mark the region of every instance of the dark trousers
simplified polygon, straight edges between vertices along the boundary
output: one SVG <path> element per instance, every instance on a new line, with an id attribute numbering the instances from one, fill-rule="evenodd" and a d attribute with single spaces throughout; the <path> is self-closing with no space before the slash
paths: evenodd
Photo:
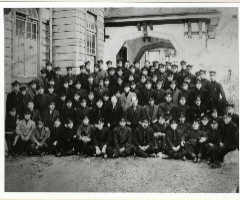
<path id="1" fill-rule="evenodd" d="M 38 147 L 33 143 L 32 144 L 27 146 L 29 152 L 31 152 L 35 155 L 39 155 L 44 152 L 48 152 L 49 151 L 49 147 L 47 143 L 45 143 L 40 147 L 36 148 Z"/>
<path id="2" fill-rule="evenodd" d="M 94 156 L 92 155 L 96 154 L 96 150 L 95 146 L 91 145 L 89 145 L 87 154 L 90 156 Z M 106 153 L 108 156 L 112 156 L 113 154 L 113 147 L 109 145 L 108 145 L 106 149 Z M 103 146 L 104 145 L 100 145 L 98 146 L 100 150 L 101 151 L 103 147 Z"/>
<path id="3" fill-rule="evenodd" d="M 136 156 L 141 157 L 145 157 L 143 158 L 149 157 L 150 154 L 157 153 L 157 148 L 154 146 L 150 146 L 144 151 L 138 147 L 135 146 L 134 149 L 134 154 L 135 152 Z"/>
<path id="4" fill-rule="evenodd" d="M 228 146 L 220 147 L 214 146 L 216 147 L 212 149 L 210 153 L 211 158 L 212 162 L 213 163 L 218 165 L 219 163 L 220 165 L 220 161 L 222 161 L 224 156 L 228 153 L 232 151 L 236 150 L 236 146 L 234 145 L 230 145 Z"/>
<path id="5" fill-rule="evenodd" d="M 187 155 L 187 151 L 181 146 L 179 150 L 177 151 L 175 151 L 171 148 L 173 147 L 167 146 L 166 146 L 165 150 L 166 154 L 167 154 L 174 159 L 180 159 Z"/>
<path id="6" fill-rule="evenodd" d="M 166 143 L 165 136 L 158 136 L 160 137 L 155 137 L 155 147 L 157 148 L 157 152 L 163 152 L 165 149 Z"/>
<path id="7" fill-rule="evenodd" d="M 12 153 L 12 149 L 15 136 L 15 134 L 5 134 L 5 139 L 7 144 L 8 150 L 8 154 L 11 154 Z"/>
<path id="8" fill-rule="evenodd" d="M 57 146 L 56 148 L 57 152 L 63 153 L 62 154 L 63 156 L 67 156 L 76 154 L 77 153 L 76 150 L 77 149 L 76 146 L 77 146 L 76 143 L 77 142 L 69 141 L 70 142 L 66 141 L 64 142 L 63 142 L 58 145 Z"/>
<path id="9" fill-rule="evenodd" d="M 26 141 L 22 140 L 20 135 L 16 143 L 12 148 L 12 152 L 15 153 L 20 153 L 24 151 L 28 151 L 28 150 L 27 146 L 31 144 L 31 143 L 30 139 Z"/>
<path id="10" fill-rule="evenodd" d="M 198 158 L 202 158 L 202 152 L 203 144 L 205 143 L 199 143 L 199 140 L 195 139 L 191 139 L 187 141 L 186 140 L 184 147 L 185 149 L 191 157 L 193 157 L 197 156 Z"/>
<path id="11" fill-rule="evenodd" d="M 131 144 L 127 146 L 123 152 L 120 152 L 118 148 L 114 148 L 113 151 L 113 155 L 114 153 L 115 157 L 125 157 L 129 155 L 133 152 L 133 148 L 132 144 Z M 121 148 L 124 146 L 120 147 Z"/>
<path id="12" fill-rule="evenodd" d="M 80 153 L 83 153 L 84 155 L 93 156 L 94 153 L 96 153 L 95 147 L 92 145 L 90 144 L 92 143 L 85 143 L 82 141 L 78 141 L 76 144 L 76 151 Z"/>

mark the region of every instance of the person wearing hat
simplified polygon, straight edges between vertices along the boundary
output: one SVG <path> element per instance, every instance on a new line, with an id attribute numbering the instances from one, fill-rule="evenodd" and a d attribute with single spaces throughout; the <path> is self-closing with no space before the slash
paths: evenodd
<path id="1" fill-rule="evenodd" d="M 40 85 L 37 89 L 38 89 L 38 94 L 35 96 L 33 101 L 34 103 L 35 108 L 39 111 L 41 115 L 42 115 L 45 110 L 46 110 L 48 105 L 47 102 L 46 94 L 44 92 L 44 87 Z"/>
<path id="2" fill-rule="evenodd" d="M 123 110 L 122 106 L 118 103 L 118 100 L 116 95 L 112 95 L 111 97 L 111 101 L 106 105 L 106 112 L 105 110 L 106 116 L 105 115 L 106 121 L 106 125 L 109 129 L 113 130 L 116 126 L 117 127 L 121 116 L 123 115 Z"/>
<path id="3" fill-rule="evenodd" d="M 76 107 L 76 118 L 77 124 L 82 124 L 84 116 L 86 116 L 90 117 L 91 113 L 91 109 L 87 106 L 87 98 L 83 97 L 80 101 L 80 105 L 77 109 Z"/>
<path id="4" fill-rule="evenodd" d="M 144 64 L 144 67 L 142 68 L 146 68 L 148 70 L 149 69 L 150 61 L 146 60 Z"/>
<path id="5" fill-rule="evenodd" d="M 60 119 L 62 122 L 66 122 L 64 121 L 68 118 L 71 118 L 74 123 L 76 119 L 76 115 L 75 110 L 72 106 L 72 99 L 70 98 L 68 98 L 66 102 L 66 106 L 63 109 L 60 114 Z"/>
<path id="6" fill-rule="evenodd" d="M 191 79 L 189 75 L 186 75 L 184 79 L 184 82 L 188 83 L 188 87 L 190 91 L 194 88 L 194 87 L 196 85 L 192 84 L 195 83 L 196 79 L 193 83 L 191 81 Z"/>
<path id="7" fill-rule="evenodd" d="M 132 132 L 131 128 L 127 127 L 126 124 L 126 118 L 123 116 L 122 115 L 119 121 L 119 125 L 113 130 L 113 158 L 124 157 L 125 157 L 131 154 L 133 150 L 132 139 Z"/>
<path id="8" fill-rule="evenodd" d="M 121 94 L 120 95 L 118 99 L 119 99 L 119 102 L 122 107 L 123 107 L 123 111 L 125 112 L 132 104 L 132 97 L 135 96 L 136 96 L 136 94 L 131 92 L 130 91 L 130 87 L 129 83 L 125 83 L 124 88 L 124 92 Z"/>
<path id="9" fill-rule="evenodd" d="M 112 90 L 112 94 L 116 94 L 118 98 L 124 91 L 124 89 L 123 78 L 121 77 L 116 77 L 117 79 L 116 85 L 113 86 Z"/>
<path id="10" fill-rule="evenodd" d="M 70 118 L 64 119 L 67 119 L 63 121 L 65 121 L 65 125 L 59 137 L 57 142 L 58 144 L 56 149 L 57 151 L 56 156 L 58 157 L 63 156 L 67 156 L 76 154 L 78 149 L 77 144 L 77 138 L 76 134 L 78 126 L 74 126 L 74 123 L 72 119 Z"/>
<path id="11" fill-rule="evenodd" d="M 89 94 L 91 90 L 92 93 L 94 90 L 95 85 L 94 84 L 94 76 L 95 75 L 92 74 L 88 75 L 88 82 L 86 90 L 86 93 Z"/>
<path id="12" fill-rule="evenodd" d="M 16 132 L 16 127 L 19 120 L 16 114 L 16 108 L 14 107 L 12 107 L 9 112 L 9 113 L 6 114 L 5 123 L 5 139 L 7 144 L 8 152 L 8 156 L 11 156 L 13 152 L 12 153 L 12 148 L 14 139 Z"/>
<path id="13" fill-rule="evenodd" d="M 96 100 L 94 96 L 94 94 L 91 90 L 88 95 L 87 102 L 87 106 L 91 111 L 92 112 L 93 111 L 96 104 Z"/>
<path id="14" fill-rule="evenodd" d="M 215 107 L 220 108 L 219 103 L 220 105 L 220 100 L 224 103 L 222 104 L 226 104 L 227 102 L 224 90 L 221 83 L 218 83 L 216 80 L 216 72 L 214 71 L 210 71 L 210 77 L 211 81 L 209 85 L 208 86 L 208 106 L 209 104 L 210 108 Z"/>
<path id="15" fill-rule="evenodd" d="M 94 65 L 94 70 L 95 68 L 97 69 L 94 73 L 95 76 L 94 81 L 95 86 L 98 86 L 99 80 L 99 79 L 103 79 L 107 77 L 108 76 L 107 71 L 103 69 L 103 65 L 100 65 L 99 63 Z"/>
<path id="16" fill-rule="evenodd" d="M 48 106 L 50 103 L 51 102 L 55 102 L 55 104 L 57 100 L 57 96 L 54 92 L 54 86 L 53 85 L 49 85 L 48 88 L 48 93 L 46 95 L 46 99 Z"/>
<path id="17" fill-rule="evenodd" d="M 109 85 L 109 90 L 111 90 L 111 92 L 116 85 L 117 83 L 117 78 L 115 74 L 115 68 L 113 67 L 109 67 L 108 70 Z"/>
<path id="18" fill-rule="evenodd" d="M 95 147 L 93 146 L 92 137 L 93 133 L 95 129 L 94 125 L 90 123 L 90 120 L 88 115 L 83 115 L 82 118 L 82 122 L 78 127 L 76 134 L 77 140 L 77 148 L 78 153 L 82 154 L 84 157 L 91 156 L 92 156 L 95 151 Z"/>
<path id="19" fill-rule="evenodd" d="M 77 81 L 74 83 L 75 86 L 73 94 L 75 94 L 77 91 L 82 99 L 83 97 L 86 98 L 87 96 L 87 91 L 86 90 L 81 88 L 81 82 L 79 80 L 75 80 Z"/>
<path id="20" fill-rule="evenodd" d="M 165 65 L 161 63 L 158 65 L 158 70 L 156 70 L 156 75 L 157 73 L 158 80 L 160 80 L 164 82 L 166 81 L 167 75 L 165 71 Z"/>
<path id="21" fill-rule="evenodd" d="M 172 97 L 171 92 L 167 91 L 165 95 L 165 101 L 160 104 L 159 107 L 160 111 L 159 109 L 160 114 L 161 114 L 165 115 L 167 113 L 171 115 L 169 116 L 176 116 L 177 114 L 177 110 L 176 106 L 172 103 Z"/>
<path id="22" fill-rule="evenodd" d="M 130 81 L 130 92 L 137 94 L 135 95 L 139 97 L 139 95 L 140 91 L 135 87 L 137 86 L 135 82 L 136 81 L 132 81 L 131 83 Z"/>
<path id="23" fill-rule="evenodd" d="M 148 105 L 149 97 L 154 97 L 152 98 L 156 99 L 156 91 L 152 89 L 152 84 L 151 80 L 148 80 L 147 79 L 146 84 L 144 89 L 140 91 L 139 96 L 139 105 L 143 106 Z"/>
<path id="24" fill-rule="evenodd" d="M 48 79 L 46 78 L 47 70 L 43 68 L 43 69 L 40 70 L 41 74 L 41 76 L 40 77 L 36 79 L 38 87 L 39 86 L 41 86 L 39 85 L 43 86 L 45 91 L 47 90 Z"/>
<path id="25" fill-rule="evenodd" d="M 155 104 L 155 100 L 154 96 L 150 96 L 148 101 L 148 105 L 146 105 L 144 106 L 145 112 L 146 116 L 147 115 L 149 123 L 151 126 L 152 127 L 158 120 L 159 110 L 159 106 Z"/>
<path id="26" fill-rule="evenodd" d="M 156 88 L 155 92 L 156 90 L 156 95 L 155 104 L 158 105 L 163 102 L 164 102 L 165 98 L 166 91 L 163 89 L 163 82 L 162 80 L 158 80 L 156 84 Z"/>
<path id="27" fill-rule="evenodd" d="M 125 61 L 123 69 L 123 73 L 126 78 L 130 73 L 129 69 L 130 65 L 129 61 L 127 61 L 129 60 Z"/>
<path id="28" fill-rule="evenodd" d="M 166 142 L 165 139 L 166 135 L 166 131 L 168 127 L 168 125 L 165 121 L 165 118 L 163 114 L 159 114 L 157 124 L 156 122 L 153 126 L 153 130 L 155 139 L 155 146 L 157 149 L 157 157 L 162 157 L 162 153 L 164 153 L 165 149 Z"/>
<path id="29" fill-rule="evenodd" d="M 177 107 L 178 103 L 179 103 L 179 99 L 180 91 L 177 87 L 177 82 L 176 80 L 172 80 L 171 85 L 170 83 L 170 87 L 168 91 L 171 92 L 172 96 L 172 100 L 173 104 Z"/>
<path id="30" fill-rule="evenodd" d="M 109 60 L 105 63 L 107 64 L 107 68 L 108 70 L 111 66 L 112 68 L 112 61 Z"/>
<path id="31" fill-rule="evenodd" d="M 73 96 L 72 103 L 72 107 L 73 107 L 75 111 L 81 106 L 81 99 L 79 98 L 83 98 L 81 97 L 81 93 L 79 91 L 75 91 Z M 84 98 L 86 98 L 86 97 L 82 97 Z"/>
<path id="32" fill-rule="evenodd" d="M 130 73 L 128 74 L 133 75 L 134 80 L 135 82 L 139 82 L 140 81 L 139 74 L 136 73 L 136 69 L 134 65 L 130 65 L 129 70 Z"/>
<path id="33" fill-rule="evenodd" d="M 34 102 L 31 100 L 30 99 L 27 105 L 27 109 L 31 112 L 31 116 L 30 119 L 34 121 L 36 124 L 37 120 L 41 119 L 41 116 L 39 112 L 35 107 L 34 109 Z M 20 115 L 20 119 L 22 119 L 25 117 L 23 116 L 21 117 Z"/>
<path id="34" fill-rule="evenodd" d="M 179 99 L 179 103 L 177 107 L 177 110 L 178 114 L 183 113 L 187 122 L 190 120 L 190 106 L 186 105 L 186 98 L 185 96 L 180 94 Z"/>
<path id="35" fill-rule="evenodd" d="M 72 82 L 73 84 L 75 82 L 76 78 L 72 73 L 72 68 L 74 67 L 70 67 L 70 66 L 66 68 L 67 70 L 67 76 L 66 74 L 63 78 L 63 82 L 67 81 L 68 83 Z M 69 86 L 71 85 L 70 83 Z"/>
<path id="36" fill-rule="evenodd" d="M 31 111 L 28 109 L 27 109 L 23 112 L 24 118 L 17 123 L 16 131 L 16 135 L 14 139 L 13 146 L 12 150 L 13 154 L 19 154 L 24 151 L 27 151 L 27 145 L 31 143 L 30 138 L 30 137 L 35 126 L 35 122 L 29 118 L 31 118 Z"/>
<path id="37" fill-rule="evenodd" d="M 232 120 L 232 122 L 236 124 L 239 129 L 239 115 L 238 114 L 234 112 L 234 108 L 235 106 L 234 102 L 230 101 L 227 103 L 227 107 L 226 108 L 228 113 L 231 114 Z"/>
<path id="38" fill-rule="evenodd" d="M 49 80 L 53 78 L 54 80 L 56 76 L 56 74 L 52 67 L 52 63 L 51 62 L 47 62 L 46 65 L 46 79 Z"/>
<path id="39" fill-rule="evenodd" d="M 149 69 L 145 66 L 141 69 L 142 74 L 148 77 L 149 79 L 148 73 Z"/>
<path id="40" fill-rule="evenodd" d="M 117 69 L 117 73 L 116 76 L 119 77 L 121 77 L 124 81 L 125 79 L 125 77 L 123 73 L 123 68 L 121 67 L 117 67 L 116 71 Z"/>
<path id="41" fill-rule="evenodd" d="M 199 130 L 199 119 L 195 119 L 192 124 L 192 128 L 187 131 L 182 137 L 182 140 L 181 145 L 184 146 L 184 147 L 193 160 L 194 163 L 198 162 L 199 164 L 202 160 L 202 149 L 205 142 L 207 142 L 208 138 L 207 133 L 203 131 Z"/>
<path id="42" fill-rule="evenodd" d="M 144 90 L 145 88 L 146 83 L 147 79 L 147 76 L 143 74 L 140 76 L 140 81 L 141 82 L 137 83 L 137 87 L 136 88 L 140 91 Z"/>
<path id="43" fill-rule="evenodd" d="M 167 128 L 166 133 L 166 142 L 165 153 L 170 157 L 168 158 L 177 159 L 182 159 L 184 162 L 186 159 L 187 152 L 181 143 L 183 135 L 183 133 L 179 130 L 177 129 L 178 125 L 176 120 L 172 119 L 170 121 L 170 126 Z"/>
<path id="44" fill-rule="evenodd" d="M 121 58 L 117 60 L 117 69 L 118 67 L 122 68 L 123 62 L 123 58 L 122 60 Z"/>
<path id="45" fill-rule="evenodd" d="M 94 97 L 95 95 L 96 99 L 101 98 L 103 98 L 103 93 L 109 92 L 107 88 L 104 87 L 104 82 L 102 78 L 99 79 L 98 87 L 94 88 Z"/>
<path id="46" fill-rule="evenodd" d="M 206 113 L 208 108 L 207 107 L 207 106 L 201 103 L 201 97 L 199 96 L 197 96 L 194 101 L 194 105 L 192 107 L 191 105 L 189 120 L 190 118 L 190 122 L 191 124 L 193 120 L 196 119 L 200 119 L 204 114 L 205 113 Z"/>
<path id="47" fill-rule="evenodd" d="M 192 83 L 194 83 L 194 82 L 196 79 L 195 75 L 192 74 L 192 71 L 193 65 L 187 65 L 187 74 L 190 78 Z"/>
<path id="48" fill-rule="evenodd" d="M 180 86 L 183 82 L 185 77 L 186 77 L 187 73 L 186 60 L 185 62 L 184 60 L 180 62 L 181 68 L 182 69 L 178 72 L 179 76 L 179 84 Z"/>
<path id="49" fill-rule="evenodd" d="M 172 71 L 170 71 L 167 73 L 167 77 L 165 81 L 164 82 L 164 90 L 169 90 L 170 88 L 170 86 L 173 80 L 174 74 L 173 75 Z"/>
<path id="50" fill-rule="evenodd" d="M 213 168 L 217 168 L 221 166 L 220 163 L 220 161 L 224 159 L 222 158 L 228 153 L 235 150 L 238 146 L 238 139 L 239 131 L 237 125 L 232 122 L 232 117 L 230 113 L 225 112 L 223 118 L 223 122 L 224 122 L 219 129 L 220 129 L 220 135 L 219 140 L 217 144 L 217 148 L 212 149 L 211 154 L 212 163 L 211 167 Z"/>
<path id="51" fill-rule="evenodd" d="M 206 132 L 208 134 L 211 128 L 210 126 L 208 112 L 204 113 L 204 114 L 201 118 L 199 129 L 202 131 Z"/>
<path id="52" fill-rule="evenodd" d="M 185 113 L 183 112 L 179 112 L 178 117 L 178 126 L 177 128 L 180 133 L 181 131 L 181 134 L 185 134 L 190 128 L 191 130 L 191 124 L 187 122 Z"/>
<path id="53" fill-rule="evenodd" d="M 140 66 L 140 62 L 139 61 L 135 61 L 133 62 L 135 69 L 135 74 L 139 77 L 141 74 Z"/>
<path id="54" fill-rule="evenodd" d="M 105 115 L 105 111 L 103 107 L 103 102 L 102 98 L 96 98 L 96 102 L 95 102 L 96 104 L 91 113 L 90 121 L 93 123 L 95 123 L 96 120 L 100 118 L 104 119 L 105 120 L 106 120 Z"/>
<path id="55" fill-rule="evenodd" d="M 13 89 L 14 90 L 7 95 L 6 104 L 6 112 L 8 113 L 12 108 L 13 107 L 17 108 L 16 109 L 17 115 L 20 115 L 21 111 L 21 93 L 19 91 L 19 87 L 20 83 L 18 81 L 14 81 L 11 85 L 12 85 Z"/>
<path id="56" fill-rule="evenodd" d="M 55 90 L 56 94 L 60 95 L 58 94 L 60 94 L 61 86 L 63 79 L 62 81 L 63 78 L 61 74 L 60 76 L 60 72 L 61 68 L 59 67 L 55 67 L 54 71 L 55 69 L 55 75 L 56 73 L 55 78 Z"/>
<path id="57" fill-rule="evenodd" d="M 152 65 L 149 66 L 149 67 L 148 75 L 151 79 L 155 73 L 156 75 L 155 67 Z"/>
<path id="58" fill-rule="evenodd" d="M 51 101 L 48 107 L 50 108 L 44 112 L 42 116 L 42 120 L 43 120 L 45 126 L 51 129 L 53 126 L 56 119 L 59 118 L 59 111 L 55 109 L 55 102 L 53 101 Z"/>
<path id="59" fill-rule="evenodd" d="M 62 128 L 60 118 L 56 118 L 52 127 L 53 128 L 50 128 L 49 146 L 49 153 L 56 155 L 57 151 L 57 149 L 58 143 L 57 142 L 62 133 L 63 127 Z"/>
<path id="60" fill-rule="evenodd" d="M 180 80 L 179 82 L 180 77 L 178 73 L 178 67 L 175 63 L 174 65 L 172 65 L 173 79 L 174 80 L 176 81 L 177 88 L 180 88 L 180 83 L 179 85 Z"/>
<path id="61" fill-rule="evenodd" d="M 85 64 L 86 72 L 84 73 L 87 73 L 88 75 L 92 72 L 90 70 L 91 66 L 89 65 L 91 65 L 90 61 L 86 61 Z"/>
<path id="62" fill-rule="evenodd" d="M 179 96 L 184 96 L 186 101 L 186 104 L 189 105 L 190 105 L 190 96 L 191 98 L 190 94 L 191 92 L 188 86 L 188 83 L 184 81 L 182 84 L 181 89 L 180 87 L 180 92 Z"/>
<path id="63" fill-rule="evenodd" d="M 68 98 L 72 98 L 74 91 L 73 90 L 69 85 L 69 83 L 67 79 L 64 79 L 62 84 L 61 93 L 65 93 L 67 97 Z"/>
<path id="64" fill-rule="evenodd" d="M 132 105 L 127 109 L 126 114 L 126 122 L 129 127 L 134 131 L 139 124 L 140 121 L 143 116 L 147 114 L 145 114 L 145 109 L 139 105 L 138 104 L 138 100 L 137 96 L 133 96 L 131 100 L 132 101 Z"/>
<path id="65" fill-rule="evenodd" d="M 152 128 L 149 127 L 149 123 L 148 116 L 143 116 L 140 124 L 135 130 L 133 134 L 133 138 L 134 152 L 136 156 L 141 157 L 145 157 L 143 158 L 150 157 L 156 157 L 157 149 L 155 146 L 155 141 L 154 134 Z"/>
<path id="66" fill-rule="evenodd" d="M 50 129 L 44 125 L 44 124 L 43 120 L 39 119 L 36 124 L 36 125 L 33 130 L 30 137 L 31 143 L 30 142 L 27 146 L 27 148 L 30 154 L 39 155 L 43 156 L 44 155 L 49 151 L 49 145 Z"/>
<path id="67" fill-rule="evenodd" d="M 26 86 L 21 86 L 20 88 L 21 94 L 21 98 L 20 100 L 21 104 L 20 102 L 21 106 L 21 110 L 24 111 L 27 107 L 28 102 L 31 100 L 33 100 L 27 91 L 27 90 Z"/>
<path id="68" fill-rule="evenodd" d="M 102 156 L 106 159 L 109 156 L 113 157 L 113 145 L 112 136 L 111 138 L 112 133 L 108 128 L 103 126 L 104 124 L 104 120 L 102 119 L 98 119 L 95 124 L 95 128 L 96 127 L 92 135 L 92 142 L 94 149 L 93 157 L 94 156 Z"/>
<path id="69" fill-rule="evenodd" d="M 212 119 L 209 123 L 210 124 L 210 128 L 208 134 L 208 138 L 207 142 L 204 143 L 203 146 L 202 150 L 203 154 L 205 157 L 207 161 L 208 166 L 209 165 L 214 162 L 212 161 L 210 152 L 211 154 L 212 149 L 217 148 L 218 148 L 218 146 L 220 135 L 220 131 L 218 127 L 218 121 L 216 119 Z"/>
<path id="70" fill-rule="evenodd" d="M 208 86 L 210 83 L 211 82 L 207 79 L 206 78 L 206 70 L 201 69 L 199 72 L 199 75 L 202 83 L 202 87 L 206 89 L 207 90 L 208 90 Z"/>
<path id="71" fill-rule="evenodd" d="M 189 97 L 190 95 L 189 102 L 189 103 L 192 107 L 194 104 L 194 102 L 197 96 L 200 96 L 202 104 L 207 105 L 208 92 L 207 91 L 203 86 L 202 88 L 202 84 L 201 80 L 197 79 L 195 83 L 195 87 L 191 90 Z"/>
<path id="72" fill-rule="evenodd" d="M 166 73 L 169 74 L 167 73 L 172 72 L 172 63 L 170 62 L 166 62 Z"/>
<path id="73" fill-rule="evenodd" d="M 28 94 L 31 98 L 33 100 L 36 95 L 37 91 L 36 89 L 37 87 L 37 82 L 34 80 L 32 80 L 29 84 L 30 86 L 27 92 Z"/>

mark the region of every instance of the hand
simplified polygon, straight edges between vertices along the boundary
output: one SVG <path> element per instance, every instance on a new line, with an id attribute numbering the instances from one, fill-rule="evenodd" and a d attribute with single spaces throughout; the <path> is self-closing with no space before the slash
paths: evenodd
<path id="1" fill-rule="evenodd" d="M 110 123 L 107 123 L 107 126 L 110 127 Z"/>
<path id="2" fill-rule="evenodd" d="M 123 147 L 119 149 L 120 153 L 122 153 L 125 149 L 125 147 Z"/>
<path id="3" fill-rule="evenodd" d="M 52 144 L 55 146 L 56 146 L 58 142 L 56 141 Z"/>
<path id="4" fill-rule="evenodd" d="M 179 145 L 176 147 L 177 151 L 180 149 L 180 145 Z"/>
<path id="5" fill-rule="evenodd" d="M 157 136 L 159 135 L 157 131 L 155 134 L 154 132 L 154 136 L 157 137 L 159 137 Z"/>
<path id="6" fill-rule="evenodd" d="M 173 147 L 171 148 L 175 151 L 177 151 L 177 147 Z"/>
<path id="7" fill-rule="evenodd" d="M 224 145 L 221 141 L 220 143 L 220 147 L 223 147 Z"/>
<path id="8" fill-rule="evenodd" d="M 106 151 L 106 147 L 108 146 L 104 145 L 102 149 L 102 153 L 104 153 L 105 155 Z"/>
<path id="9" fill-rule="evenodd" d="M 208 144 L 212 147 L 214 145 L 211 143 Z"/>
<path id="10" fill-rule="evenodd" d="M 181 146 L 184 146 L 185 145 L 185 141 L 182 141 L 181 144 Z"/>
<path id="11" fill-rule="evenodd" d="M 131 125 L 131 122 L 127 121 L 127 125 Z"/>
<path id="12" fill-rule="evenodd" d="M 96 153 L 97 155 L 101 154 L 101 152 L 98 146 L 96 148 Z"/>
<path id="13" fill-rule="evenodd" d="M 37 146 L 40 147 L 43 145 L 41 143 L 37 143 Z"/>

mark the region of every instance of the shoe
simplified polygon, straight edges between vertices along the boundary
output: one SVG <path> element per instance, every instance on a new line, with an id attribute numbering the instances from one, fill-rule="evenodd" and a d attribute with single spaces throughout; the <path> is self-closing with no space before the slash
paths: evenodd
<path id="1" fill-rule="evenodd" d="M 156 154 L 154 153 L 150 154 L 149 153 L 149 157 L 156 158 Z"/>
<path id="2" fill-rule="evenodd" d="M 56 157 L 61 157 L 62 153 L 60 152 L 59 151 L 56 155 Z"/>
<path id="3" fill-rule="evenodd" d="M 186 156 L 183 156 L 182 159 L 182 161 L 186 161 Z"/>
<path id="4" fill-rule="evenodd" d="M 40 155 L 41 157 L 46 155 L 45 151 L 44 153 L 43 151 Z"/>
<path id="5" fill-rule="evenodd" d="M 193 161 L 195 164 L 198 160 L 196 156 L 195 156 L 193 160 Z"/>
<path id="6" fill-rule="evenodd" d="M 198 158 L 197 162 L 200 163 L 201 163 L 202 159 L 201 161 L 201 158 Z"/>
<path id="7" fill-rule="evenodd" d="M 212 162 L 211 167 L 211 168 L 215 169 L 216 168 L 220 168 L 222 166 L 219 164 L 213 164 Z"/>

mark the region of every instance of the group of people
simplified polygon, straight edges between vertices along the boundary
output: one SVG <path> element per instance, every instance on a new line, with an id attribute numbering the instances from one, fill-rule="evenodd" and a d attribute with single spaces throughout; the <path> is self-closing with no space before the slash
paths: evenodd
<path id="1" fill-rule="evenodd" d="M 203 69 L 193 75 L 192 70 L 193 65 L 187 65 L 185 61 L 180 62 L 182 70 L 178 71 L 178 66 L 169 62 L 162 64 L 156 61 L 152 64 L 147 60 L 141 69 L 138 60 L 131 65 L 128 61 L 118 59 L 117 67 L 113 67 L 111 60 L 107 62 L 107 70 L 104 70 L 103 61 L 99 60 L 94 66 L 94 73 L 90 69 L 90 61 L 80 66 L 80 74 L 76 76 L 72 74 L 72 67 L 67 67 L 67 76 L 60 75 L 60 67 L 53 68 L 50 62 L 46 64 L 46 68 L 41 70 L 41 76 L 31 81 L 28 86 L 22 85 L 17 81 L 12 83 L 13 91 L 7 95 L 6 106 L 5 135 L 9 155 L 13 156 L 25 152 L 36 155 L 53 154 L 57 156 L 63 156 L 77 154 L 84 156 L 99 156 L 116 158 L 131 155 L 142 157 L 160 157 L 165 153 L 169 158 L 186 160 L 186 157 L 199 164 L 204 157 L 213 169 L 219 167 L 224 155 L 238 148 L 238 135 L 239 119 L 238 114 L 234 113 L 234 104 L 227 101 L 222 85 L 216 81 L 216 71 L 209 71 L 210 81 L 206 77 L 206 70 Z"/>

